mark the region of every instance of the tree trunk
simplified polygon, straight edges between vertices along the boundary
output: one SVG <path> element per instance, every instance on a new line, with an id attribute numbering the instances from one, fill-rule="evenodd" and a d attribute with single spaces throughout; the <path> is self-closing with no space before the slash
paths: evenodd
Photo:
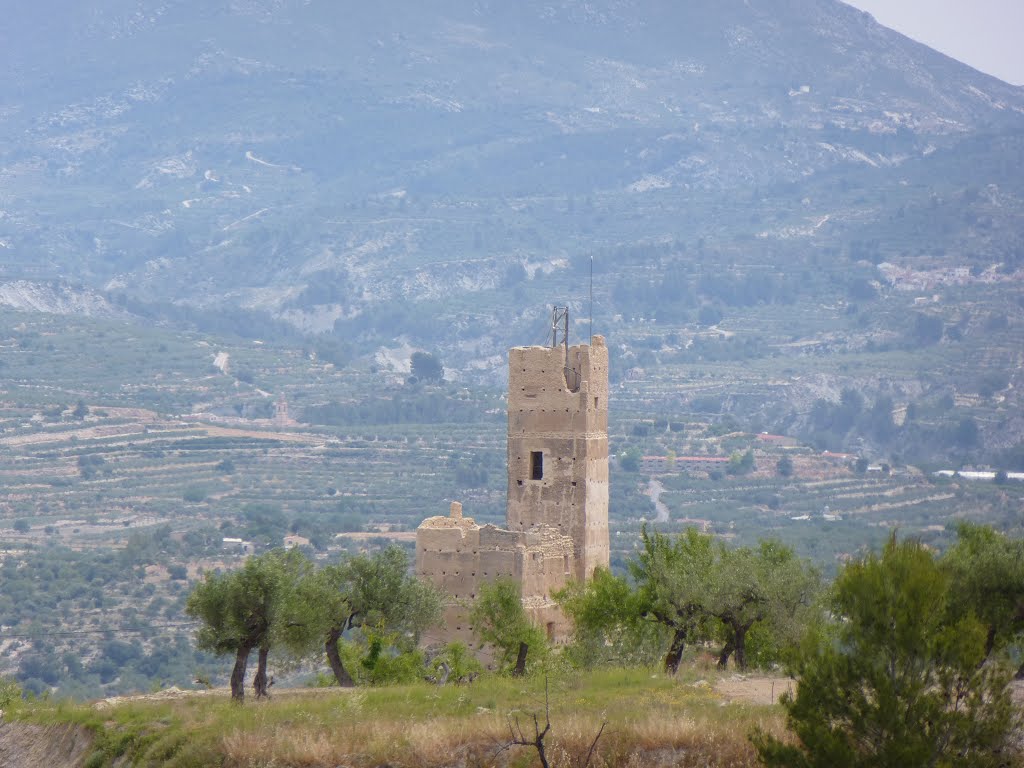
<path id="1" fill-rule="evenodd" d="M 982 665 L 992 653 L 995 647 L 996 633 L 996 627 L 992 624 L 988 629 L 986 638 L 985 649 L 985 660 L 981 661 Z"/>
<path id="2" fill-rule="evenodd" d="M 269 651 L 267 646 L 261 645 L 258 654 L 258 665 L 256 674 L 253 681 L 254 691 L 256 698 L 262 698 L 268 696 L 267 673 L 267 662 Z"/>
<path id="3" fill-rule="evenodd" d="M 343 665 L 338 648 L 338 644 L 342 636 L 342 632 L 341 628 L 332 628 L 329 632 L 328 637 L 325 643 L 325 649 L 327 658 L 338 685 L 346 688 L 355 686 L 354 681 Z"/>
<path id="4" fill-rule="evenodd" d="M 687 633 L 685 629 L 676 628 L 669 650 L 664 661 L 664 671 L 673 676 L 677 673 L 685 647 Z"/>
<path id="5" fill-rule="evenodd" d="M 745 637 L 748 627 L 741 627 L 736 629 L 735 638 L 735 659 L 737 667 L 741 671 L 745 671 L 747 667 L 745 655 Z"/>
<path id="6" fill-rule="evenodd" d="M 525 675 L 526 671 L 526 662 L 528 650 L 528 644 L 524 642 L 520 642 L 515 668 L 512 673 L 512 677 L 521 677 Z"/>
<path id="7" fill-rule="evenodd" d="M 244 700 L 244 681 L 248 658 L 252 648 L 250 645 L 241 645 L 236 652 L 236 658 L 230 680 L 231 688 L 231 699 L 241 704 Z"/>
<path id="8" fill-rule="evenodd" d="M 729 658 L 735 649 L 733 639 L 728 639 L 720 654 L 718 662 L 718 667 L 722 670 L 727 668 Z"/>

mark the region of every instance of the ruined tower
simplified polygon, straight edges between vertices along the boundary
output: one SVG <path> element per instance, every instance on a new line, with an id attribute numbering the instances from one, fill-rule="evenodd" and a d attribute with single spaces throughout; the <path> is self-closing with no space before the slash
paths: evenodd
<path id="1" fill-rule="evenodd" d="M 509 356 L 507 529 L 523 532 L 538 526 L 548 526 L 572 538 L 574 551 L 573 577 L 581 581 L 591 576 L 595 567 L 609 566 L 608 499 L 608 351 L 602 336 L 594 336 L 591 345 L 512 348 Z"/>
<path id="2" fill-rule="evenodd" d="M 453 503 L 448 517 L 429 517 L 417 528 L 416 573 L 450 595 L 445 614 L 446 627 L 437 634 L 444 639 L 472 640 L 467 603 L 475 598 L 480 583 L 506 577 L 520 582 L 523 605 L 531 619 L 555 642 L 567 639 L 572 629 L 551 596 L 571 579 L 586 580 L 596 568 L 609 566 L 608 501 L 608 351 L 602 336 L 594 336 L 590 344 L 568 346 L 568 310 L 556 308 L 553 318 L 554 339 L 550 347 L 515 347 L 509 351 L 508 435 L 508 484 L 505 528 L 477 525 L 473 518 L 463 517 L 461 504 Z M 558 343 L 558 322 L 562 322 L 562 344 Z"/>

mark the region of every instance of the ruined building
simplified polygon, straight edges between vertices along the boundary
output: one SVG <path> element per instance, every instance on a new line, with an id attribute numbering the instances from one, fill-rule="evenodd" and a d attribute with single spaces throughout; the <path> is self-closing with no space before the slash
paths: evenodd
<path id="1" fill-rule="evenodd" d="M 608 500 L 608 352 L 602 336 L 594 336 L 590 345 L 569 346 L 563 333 L 563 344 L 558 344 L 556 323 L 552 347 L 515 347 L 509 353 L 507 461 L 508 480 L 506 526 L 480 525 L 462 514 L 462 504 L 452 503 L 449 515 L 425 519 L 416 532 L 416 574 L 436 584 L 450 596 L 443 639 L 471 640 L 467 605 L 475 598 L 479 583 L 503 577 L 515 579 L 521 584 L 523 605 L 535 623 L 546 629 L 551 640 L 566 639 L 570 628 L 550 596 L 572 579 L 587 579 L 597 566 L 609 567 Z M 567 332 L 567 313 L 562 319 Z"/>

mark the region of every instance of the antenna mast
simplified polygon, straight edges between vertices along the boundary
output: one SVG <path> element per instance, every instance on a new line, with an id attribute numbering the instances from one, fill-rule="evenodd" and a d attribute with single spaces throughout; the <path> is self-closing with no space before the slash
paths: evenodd
<path id="1" fill-rule="evenodd" d="M 590 316 L 589 319 L 590 341 L 591 345 L 593 345 L 593 284 L 594 262 L 593 254 L 590 255 L 590 269 L 589 312 Z"/>

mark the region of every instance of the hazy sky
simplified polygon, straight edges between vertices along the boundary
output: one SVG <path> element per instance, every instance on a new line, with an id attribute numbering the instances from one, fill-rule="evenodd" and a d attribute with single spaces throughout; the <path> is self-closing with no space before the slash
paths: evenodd
<path id="1" fill-rule="evenodd" d="M 878 22 L 982 71 L 1016 85 L 1024 85 L 1024 0 L 843 0 L 849 4 L 871 13 Z"/>

